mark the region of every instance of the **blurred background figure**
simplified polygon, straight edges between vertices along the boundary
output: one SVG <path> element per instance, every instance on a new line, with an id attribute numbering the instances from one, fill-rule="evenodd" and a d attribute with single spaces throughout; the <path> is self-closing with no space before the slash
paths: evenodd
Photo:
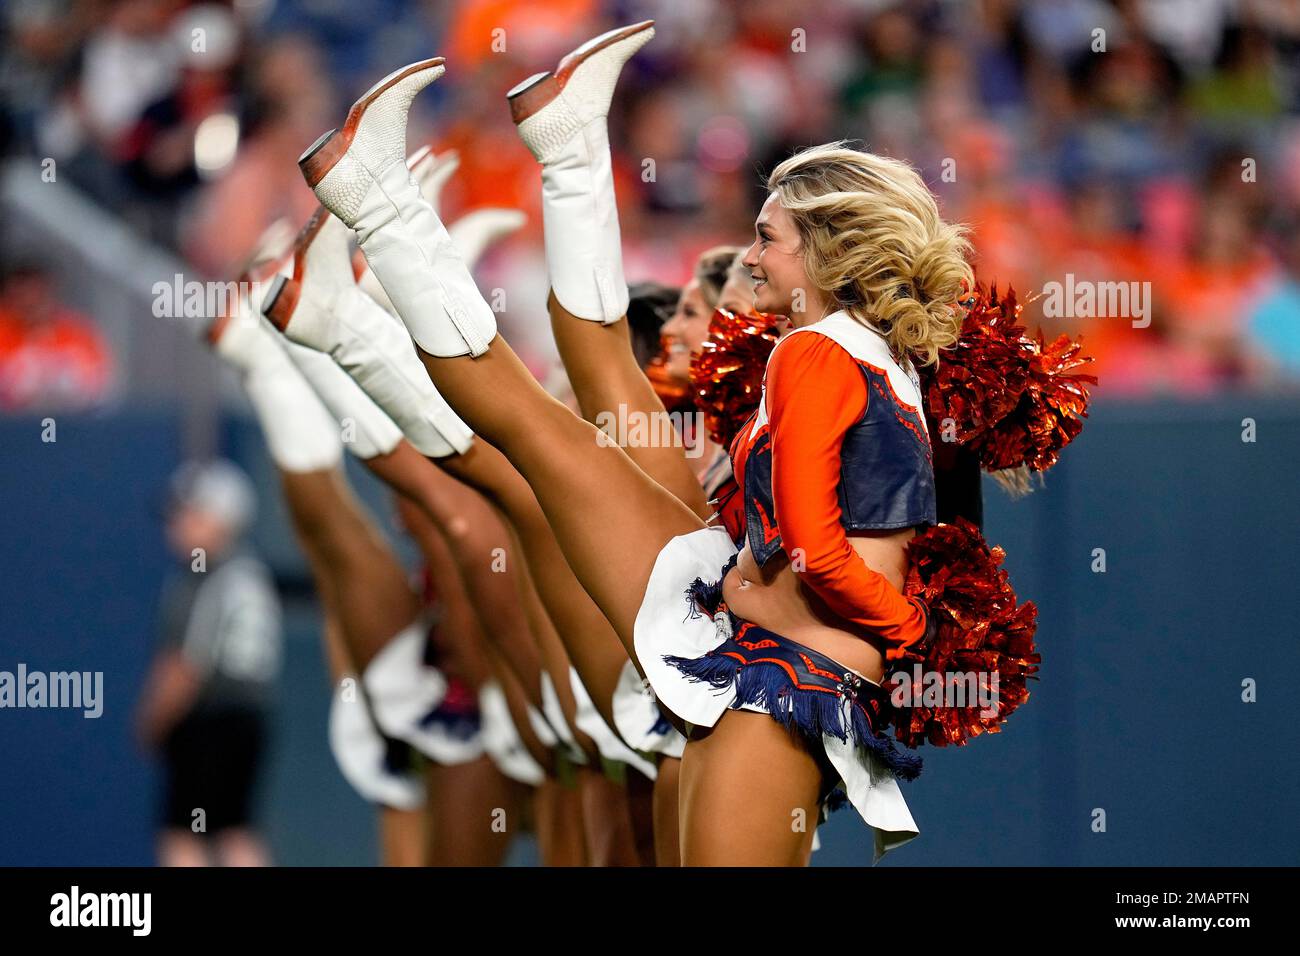
<path id="1" fill-rule="evenodd" d="M 159 863 L 169 866 L 217 865 L 250 866 L 269 864 L 268 854 L 253 825 L 253 799 L 262 764 L 273 694 L 282 656 L 281 609 L 268 569 L 243 544 L 243 535 L 256 510 L 256 496 L 250 479 L 232 462 L 187 463 L 173 476 L 166 526 L 167 543 L 181 564 L 165 584 L 161 606 L 159 644 L 139 707 L 139 733 L 144 744 L 158 753 L 165 767 L 165 792 L 158 845 Z"/>
<path id="2" fill-rule="evenodd" d="M 16 263 L 0 280 L 0 409 L 7 412 L 81 410 L 104 404 L 114 386 L 115 364 L 110 348 L 93 322 L 58 299 L 57 282 L 50 270 L 34 262 Z"/>

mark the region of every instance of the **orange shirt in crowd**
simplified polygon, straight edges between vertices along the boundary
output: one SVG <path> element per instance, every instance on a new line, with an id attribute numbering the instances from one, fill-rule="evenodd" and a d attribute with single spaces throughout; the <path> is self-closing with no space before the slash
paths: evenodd
<path id="1" fill-rule="evenodd" d="M 58 408 L 86 408 L 100 403 L 106 398 L 112 384 L 114 368 L 112 353 L 94 325 L 78 314 L 65 309 L 47 322 L 29 323 L 5 310 L 0 310 L 0 410 L 11 412 L 52 410 Z"/>

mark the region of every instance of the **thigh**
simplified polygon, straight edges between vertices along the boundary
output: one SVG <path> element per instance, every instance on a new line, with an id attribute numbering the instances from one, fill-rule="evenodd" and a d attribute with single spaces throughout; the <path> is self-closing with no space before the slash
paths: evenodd
<path id="1" fill-rule="evenodd" d="M 673 537 L 703 528 L 704 523 L 632 463 L 620 448 L 598 446 L 592 426 L 575 418 L 566 408 L 557 405 L 563 418 L 585 431 L 590 441 L 580 446 L 589 465 L 570 472 L 565 449 L 551 448 L 548 454 L 565 476 L 548 475 L 538 468 L 529 473 L 491 444 L 479 441 L 465 454 L 447 459 L 442 466 L 488 495 L 505 513 L 523 543 L 534 575 L 566 640 L 603 642 L 605 635 L 599 619 L 609 622 L 629 657 L 633 654 L 632 627 L 649 577 L 661 548 Z M 575 658 L 586 654 L 575 648 Z"/>
<path id="2" fill-rule="evenodd" d="M 635 358 L 629 339 L 627 319 L 608 325 L 575 318 L 560 306 L 552 293 L 548 302 L 555 340 L 583 415 L 586 421 L 599 425 L 604 421 L 646 422 L 652 426 L 645 429 L 647 440 L 631 441 L 623 445 L 629 456 L 643 471 L 705 520 L 710 514 L 702 488 L 686 458 L 686 450 L 675 428 L 659 428 L 660 424 L 668 421 L 666 409 Z"/>
<path id="3" fill-rule="evenodd" d="M 818 763 L 804 744 L 767 714 L 728 709 L 712 729 L 688 742 L 682 760 L 680 789 L 682 865 L 799 866 L 805 865 L 819 816 L 819 795 L 822 773 Z"/>

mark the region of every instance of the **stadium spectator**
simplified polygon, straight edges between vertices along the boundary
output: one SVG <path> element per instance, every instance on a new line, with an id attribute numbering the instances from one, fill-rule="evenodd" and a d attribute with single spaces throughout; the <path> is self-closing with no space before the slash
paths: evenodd
<path id="1" fill-rule="evenodd" d="M 0 412 L 42 412 L 86 409 L 104 403 L 114 387 L 115 365 L 111 350 L 94 323 L 58 300 L 51 271 L 31 262 L 12 267 L 0 286 Z"/>

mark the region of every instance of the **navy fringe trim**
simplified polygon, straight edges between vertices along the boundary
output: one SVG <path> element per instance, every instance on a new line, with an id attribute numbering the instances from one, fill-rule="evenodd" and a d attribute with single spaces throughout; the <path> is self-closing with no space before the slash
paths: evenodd
<path id="1" fill-rule="evenodd" d="M 732 555 L 722 569 L 717 580 L 709 583 L 698 577 L 686 588 L 686 596 L 689 610 L 688 617 L 694 619 L 700 617 L 702 611 L 712 616 L 716 614 L 722 603 L 723 580 L 732 568 L 736 565 L 739 554 Z"/>
<path id="2" fill-rule="evenodd" d="M 852 738 L 854 745 L 872 751 L 899 780 L 914 780 L 921 771 L 924 762 L 919 755 L 900 752 L 890 738 L 874 733 L 868 718 L 861 708 L 855 705 L 850 707 L 851 725 L 845 728 L 841 705 L 843 698 L 837 695 L 798 690 L 792 686 L 788 675 L 778 666 L 761 663 L 742 664 L 730 657 L 712 652 L 694 660 L 666 654 L 664 660 L 695 681 L 723 689 L 734 685 L 738 703 L 762 706 L 788 730 L 795 729 L 819 743 L 824 733 L 842 740 Z"/>

